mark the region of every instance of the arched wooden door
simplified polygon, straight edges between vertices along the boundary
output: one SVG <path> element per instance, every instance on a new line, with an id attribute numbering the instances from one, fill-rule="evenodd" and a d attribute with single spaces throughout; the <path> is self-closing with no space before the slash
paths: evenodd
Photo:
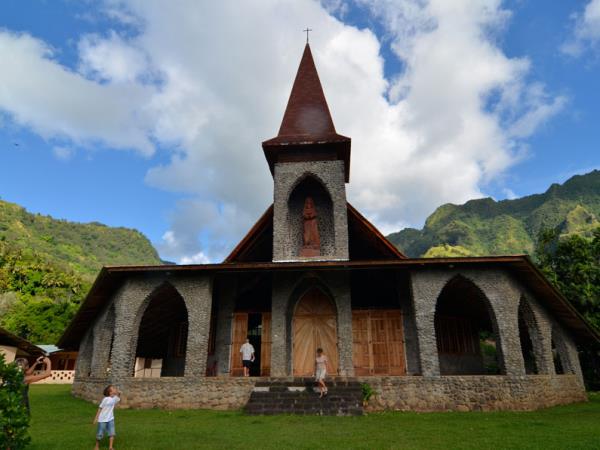
<path id="1" fill-rule="evenodd" d="M 292 329 L 293 376 L 314 376 L 316 349 L 322 348 L 330 363 L 331 375 L 337 374 L 338 362 L 336 320 L 336 309 L 330 298 L 317 288 L 312 288 L 303 295 L 296 306 L 293 318 Z"/>

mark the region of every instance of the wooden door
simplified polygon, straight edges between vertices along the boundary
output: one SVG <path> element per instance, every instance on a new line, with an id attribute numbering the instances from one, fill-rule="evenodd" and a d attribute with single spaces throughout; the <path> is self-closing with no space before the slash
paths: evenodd
<path id="1" fill-rule="evenodd" d="M 243 369 L 240 351 L 241 346 L 244 344 L 248 331 L 248 313 L 233 313 L 232 330 L 232 343 L 231 352 L 230 375 L 233 376 L 243 376 Z"/>
<path id="2" fill-rule="evenodd" d="M 272 341 L 271 334 L 271 313 L 262 313 L 261 345 L 261 371 L 260 369 L 261 376 L 270 376 L 271 349 L 271 345 Z"/>
<path id="3" fill-rule="evenodd" d="M 352 318 L 353 346 L 353 358 L 355 374 L 357 376 L 371 375 L 371 367 L 373 366 L 372 355 L 370 348 L 370 336 L 369 315 L 369 311 L 352 311 Z"/>
<path id="4" fill-rule="evenodd" d="M 405 363 L 402 314 L 400 310 L 362 310 L 353 312 L 353 361 L 356 375 L 405 375 Z"/>
<path id="5" fill-rule="evenodd" d="M 320 347 L 328 358 L 332 375 L 337 373 L 338 364 L 336 314 L 335 306 L 329 297 L 319 289 L 313 288 L 304 294 L 297 304 L 293 317 L 292 332 L 292 338 L 293 372 L 294 376 L 310 376 L 314 375 L 315 365 L 316 349 Z"/>

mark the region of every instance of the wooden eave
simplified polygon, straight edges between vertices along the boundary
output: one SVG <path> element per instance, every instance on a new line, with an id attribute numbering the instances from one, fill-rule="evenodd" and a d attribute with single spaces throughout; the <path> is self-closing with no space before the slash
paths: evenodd
<path id="1" fill-rule="evenodd" d="M 43 354 L 44 352 L 41 348 L 20 337 L 15 335 L 8 331 L 0 327 L 0 345 L 4 345 L 18 348 L 20 350 L 30 355 Z"/>
<path id="2" fill-rule="evenodd" d="M 279 272 L 337 270 L 353 271 L 358 270 L 389 269 L 416 271 L 441 268 L 448 269 L 459 267 L 472 268 L 491 267 L 505 269 L 512 272 L 552 313 L 557 319 L 571 330 L 579 343 L 600 345 L 600 335 L 575 309 L 563 295 L 547 280 L 526 255 L 470 257 L 460 258 L 410 258 L 391 260 L 363 261 L 308 261 L 275 263 L 271 262 L 251 263 L 230 263 L 195 265 L 127 266 L 111 266 L 103 268 L 75 317 L 64 332 L 57 345 L 65 349 L 75 349 L 88 328 L 126 278 L 135 275 L 169 277 L 175 275 L 187 275 L 202 273 L 213 276 L 219 274 L 242 272 Z"/>
<path id="3" fill-rule="evenodd" d="M 273 221 L 273 206 L 272 203 L 244 237 L 227 257 L 224 261 L 224 263 L 230 263 L 235 261 L 255 244 L 259 239 L 261 234 L 265 232 L 265 230 Z"/>

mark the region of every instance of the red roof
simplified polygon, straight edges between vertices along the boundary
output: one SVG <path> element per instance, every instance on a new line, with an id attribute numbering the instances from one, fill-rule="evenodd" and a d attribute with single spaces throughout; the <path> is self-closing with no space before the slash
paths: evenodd
<path id="1" fill-rule="evenodd" d="M 335 128 L 316 68 L 309 45 L 306 44 L 284 115 L 277 137 L 263 142 L 263 148 L 272 173 L 273 165 L 278 159 L 279 152 L 283 150 L 309 150 L 312 158 L 318 158 L 318 153 L 323 152 L 324 159 L 331 159 L 329 154 L 332 150 L 337 158 L 346 161 L 346 182 L 349 178 L 350 138 L 337 134 Z"/>

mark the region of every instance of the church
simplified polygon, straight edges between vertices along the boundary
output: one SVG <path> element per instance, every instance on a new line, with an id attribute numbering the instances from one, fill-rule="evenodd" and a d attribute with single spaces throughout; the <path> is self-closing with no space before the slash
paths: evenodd
<path id="1" fill-rule="evenodd" d="M 373 410 L 526 410 L 586 400 L 577 345 L 600 341 L 600 337 L 525 255 L 457 258 L 407 258 L 346 200 L 346 184 L 350 182 L 351 139 L 336 132 L 310 49 L 306 44 L 277 136 L 261 143 L 273 180 L 273 203 L 221 264 L 103 267 L 80 309 L 60 339 L 59 347 L 79 351 L 72 394 L 96 402 L 106 384 L 116 384 L 123 393 L 122 405 L 130 407 L 241 409 L 257 413 L 283 412 L 345 414 Z M 320 399 L 312 390 L 316 349 L 321 347 L 330 360 L 330 399 Z M 256 355 L 248 377 L 244 377 L 239 347 L 249 338 Z M 374 394 L 364 405 L 359 396 L 366 386 Z M 358 393 L 358 402 L 343 400 Z"/>

